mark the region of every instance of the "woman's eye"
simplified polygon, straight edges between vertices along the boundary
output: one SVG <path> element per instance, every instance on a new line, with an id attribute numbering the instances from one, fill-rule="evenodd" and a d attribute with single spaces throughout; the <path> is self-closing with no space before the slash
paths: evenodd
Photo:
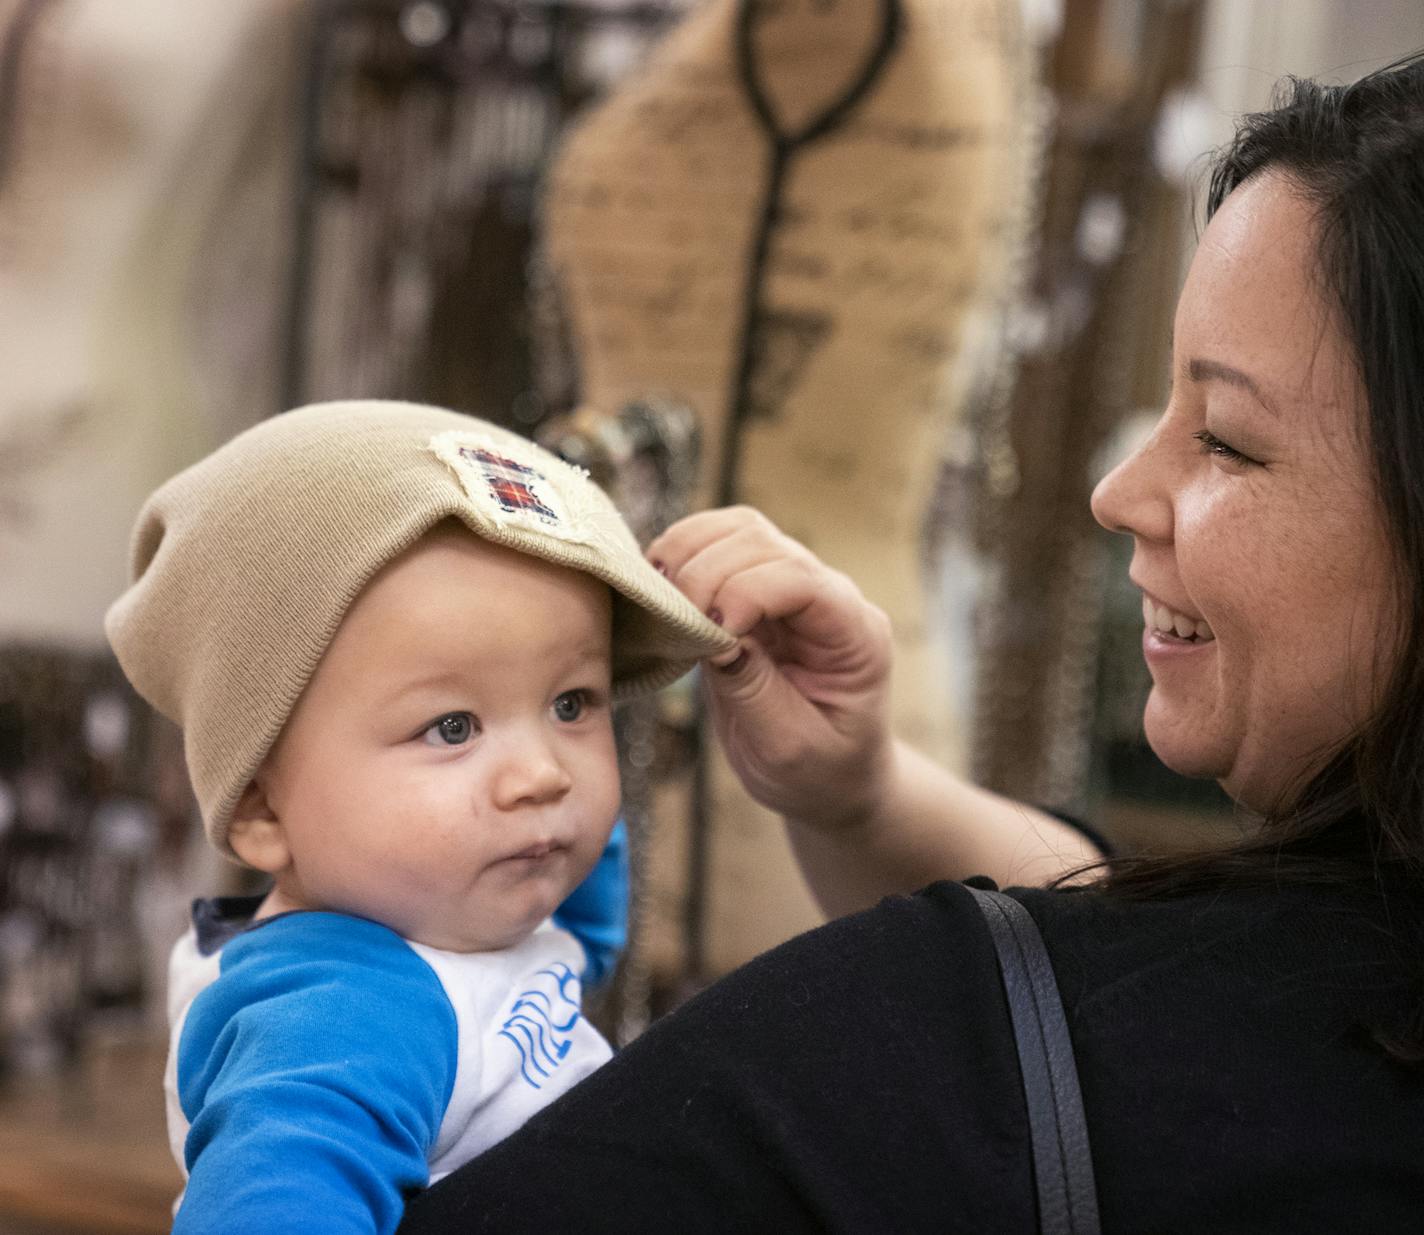
<path id="1" fill-rule="evenodd" d="M 1237 450 L 1217 437 L 1208 430 L 1204 429 L 1193 434 L 1194 438 L 1201 444 L 1202 452 L 1231 463 L 1246 465 L 1255 464 L 1255 460 Z"/>
<path id="2" fill-rule="evenodd" d="M 459 746 L 470 740 L 475 734 L 475 721 L 473 716 L 466 712 L 446 714 L 435 721 L 423 731 L 422 738 L 426 744 L 434 746 Z"/>
<path id="3" fill-rule="evenodd" d="M 587 703 L 586 691 L 581 690 L 575 690 L 562 693 L 555 700 L 553 706 L 554 713 L 559 720 L 566 722 L 572 722 L 577 720 L 581 717 Z"/>

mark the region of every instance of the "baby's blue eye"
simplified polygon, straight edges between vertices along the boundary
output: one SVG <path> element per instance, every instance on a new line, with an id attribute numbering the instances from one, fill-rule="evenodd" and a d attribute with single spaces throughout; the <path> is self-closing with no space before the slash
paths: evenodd
<path id="1" fill-rule="evenodd" d="M 578 720 L 583 713 L 586 701 L 585 692 L 581 690 L 575 690 L 562 693 L 555 700 L 553 706 L 554 713 L 559 720 L 566 722 L 572 722 Z"/>
<path id="2" fill-rule="evenodd" d="M 475 732 L 475 721 L 472 715 L 466 712 L 446 714 L 436 720 L 421 734 L 425 743 L 434 746 L 458 746 L 470 740 Z"/>

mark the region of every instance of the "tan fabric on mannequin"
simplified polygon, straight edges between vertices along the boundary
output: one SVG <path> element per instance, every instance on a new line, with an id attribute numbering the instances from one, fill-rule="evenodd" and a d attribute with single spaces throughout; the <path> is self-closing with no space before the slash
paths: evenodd
<path id="1" fill-rule="evenodd" d="M 0 518 L 0 638 L 100 647 L 102 612 L 125 583 L 128 529 L 142 499 L 161 479 L 275 406 L 278 313 L 282 296 L 291 155 L 285 140 L 303 0 L 57 0 L 41 9 L 23 44 L 0 199 L 0 471 L 8 509 Z M 0 1 L 0 38 L 13 27 L 20 5 Z"/>
<path id="2" fill-rule="evenodd" d="M 736 498 L 756 506 L 858 582 L 893 617 L 899 646 L 895 705 L 897 729 L 919 747 L 954 764 L 962 763 L 962 736 L 947 695 L 944 650 L 927 621 L 921 533 L 945 437 L 962 412 L 966 384 L 988 359 L 976 339 L 1007 289 L 1026 198 L 1026 98 L 1031 64 L 1012 0 L 903 0 L 901 37 L 871 88 L 838 128 L 791 156 L 760 298 L 762 359 L 753 384 L 756 413 L 742 432 Z M 643 70 L 582 123 L 555 163 L 546 206 L 546 250 L 568 314 L 586 405 L 610 411 L 637 395 L 664 393 L 694 406 L 703 429 L 701 503 L 715 499 L 721 443 L 736 375 L 747 273 L 766 186 L 769 144 L 735 72 L 736 2 L 717 0 L 694 11 L 663 43 Z M 817 920 L 779 830 L 718 765 L 713 776 L 710 966 L 729 967 Z M 859 2 L 783 5 L 753 29 L 759 78 L 781 132 L 794 131 L 863 66 L 884 9 Z"/>

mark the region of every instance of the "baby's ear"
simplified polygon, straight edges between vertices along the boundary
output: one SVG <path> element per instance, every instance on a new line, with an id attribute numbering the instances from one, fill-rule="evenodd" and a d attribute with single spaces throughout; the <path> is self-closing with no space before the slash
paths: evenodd
<path id="1" fill-rule="evenodd" d="M 291 863 L 291 855 L 282 824 L 271 807 L 262 786 L 255 780 L 248 784 L 236 806 L 229 829 L 229 842 L 236 855 L 246 864 L 260 871 L 275 875 L 286 869 Z"/>

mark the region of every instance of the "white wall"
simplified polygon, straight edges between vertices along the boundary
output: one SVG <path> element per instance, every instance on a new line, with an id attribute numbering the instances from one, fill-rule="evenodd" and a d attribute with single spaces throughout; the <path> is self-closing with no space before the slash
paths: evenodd
<path id="1" fill-rule="evenodd" d="M 1424 4 L 1417 0 L 1215 0 L 1208 7 L 1201 62 L 1201 83 L 1213 117 L 1213 143 L 1229 137 L 1233 115 L 1267 106 L 1273 84 L 1286 73 L 1345 82 L 1414 50 L 1424 49 Z"/>

